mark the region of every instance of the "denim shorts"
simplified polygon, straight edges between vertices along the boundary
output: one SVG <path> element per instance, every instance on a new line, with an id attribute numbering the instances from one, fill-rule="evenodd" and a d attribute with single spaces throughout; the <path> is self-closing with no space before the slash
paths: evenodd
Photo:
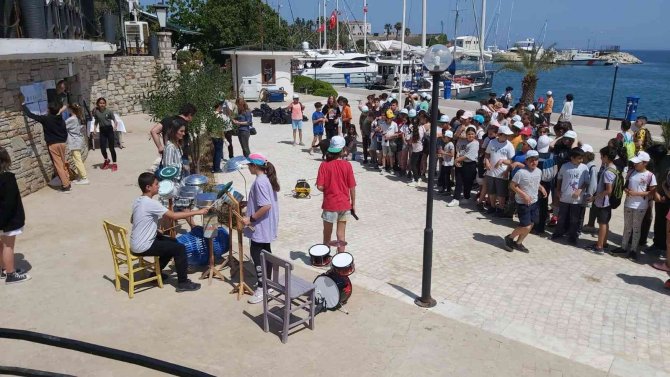
<path id="1" fill-rule="evenodd" d="M 292 129 L 295 130 L 302 130 L 302 120 L 292 120 Z"/>
<path id="2" fill-rule="evenodd" d="M 520 224 L 520 226 L 525 227 L 533 224 L 537 222 L 539 218 L 539 205 L 537 201 L 529 205 L 518 203 L 516 203 L 517 212 Z"/>
<path id="3" fill-rule="evenodd" d="M 344 222 L 346 222 L 349 216 L 350 211 L 349 210 L 343 211 L 329 211 L 323 210 L 322 215 L 322 220 L 329 223 Z"/>

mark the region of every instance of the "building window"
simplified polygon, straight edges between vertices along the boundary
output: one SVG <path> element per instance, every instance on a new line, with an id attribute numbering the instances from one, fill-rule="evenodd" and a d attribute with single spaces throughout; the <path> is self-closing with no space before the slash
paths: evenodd
<path id="1" fill-rule="evenodd" d="M 261 59 L 262 84 L 276 84 L 276 79 L 275 60 L 273 59 Z"/>

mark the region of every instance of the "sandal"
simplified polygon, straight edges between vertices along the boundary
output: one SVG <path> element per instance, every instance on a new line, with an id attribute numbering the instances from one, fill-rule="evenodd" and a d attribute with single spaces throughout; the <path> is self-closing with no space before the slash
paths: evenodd
<path id="1" fill-rule="evenodd" d="M 667 262 L 656 262 L 651 265 L 655 269 L 666 272 L 670 272 L 670 266 L 668 266 Z"/>

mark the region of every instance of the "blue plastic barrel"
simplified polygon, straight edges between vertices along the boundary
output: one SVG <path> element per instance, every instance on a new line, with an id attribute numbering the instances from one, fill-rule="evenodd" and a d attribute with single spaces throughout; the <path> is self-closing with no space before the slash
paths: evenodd
<path id="1" fill-rule="evenodd" d="M 451 99 L 451 87 L 452 83 L 451 80 L 445 80 L 444 83 L 444 89 L 443 98 L 446 99 Z"/>
<path id="2" fill-rule="evenodd" d="M 628 96 L 626 100 L 626 105 L 625 114 L 624 118 L 627 120 L 632 121 L 636 118 L 637 109 L 640 98 L 639 96 Z"/>
<path id="3" fill-rule="evenodd" d="M 351 83 L 351 74 L 349 73 L 344 73 L 345 85 L 345 87 L 350 87 Z"/>

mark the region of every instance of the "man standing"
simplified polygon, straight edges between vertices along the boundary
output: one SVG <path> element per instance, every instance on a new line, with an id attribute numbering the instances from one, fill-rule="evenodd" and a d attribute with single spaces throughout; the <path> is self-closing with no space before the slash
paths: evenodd
<path id="1" fill-rule="evenodd" d="M 156 145 L 159 155 L 163 153 L 164 148 L 169 130 L 170 128 L 174 127 L 178 128 L 185 125 L 187 131 L 184 140 L 183 150 L 185 159 L 188 155 L 188 144 L 189 138 L 188 125 L 193 119 L 196 112 L 196 108 L 193 104 L 187 103 L 182 106 L 178 115 L 166 117 L 158 123 L 153 126 L 150 131 L 150 135 Z"/>
<path id="2" fill-rule="evenodd" d="M 305 107 L 299 100 L 299 95 L 294 93 L 293 98 L 293 102 L 286 109 L 291 112 L 292 125 L 293 137 L 293 146 L 297 145 L 296 140 L 296 132 L 299 136 L 299 145 L 304 146 L 302 134 L 302 128 L 303 114 Z"/>
<path id="3" fill-rule="evenodd" d="M 553 95 L 552 91 L 548 91 L 546 92 L 547 98 L 546 103 L 543 110 L 543 113 L 547 126 L 550 126 L 551 117 L 553 109 L 554 101 Z"/>
<path id="4" fill-rule="evenodd" d="M 567 94 L 566 97 L 563 108 L 559 117 L 559 121 L 564 122 L 571 122 L 572 118 L 573 108 L 574 105 L 573 100 L 574 98 L 572 94 Z"/>

